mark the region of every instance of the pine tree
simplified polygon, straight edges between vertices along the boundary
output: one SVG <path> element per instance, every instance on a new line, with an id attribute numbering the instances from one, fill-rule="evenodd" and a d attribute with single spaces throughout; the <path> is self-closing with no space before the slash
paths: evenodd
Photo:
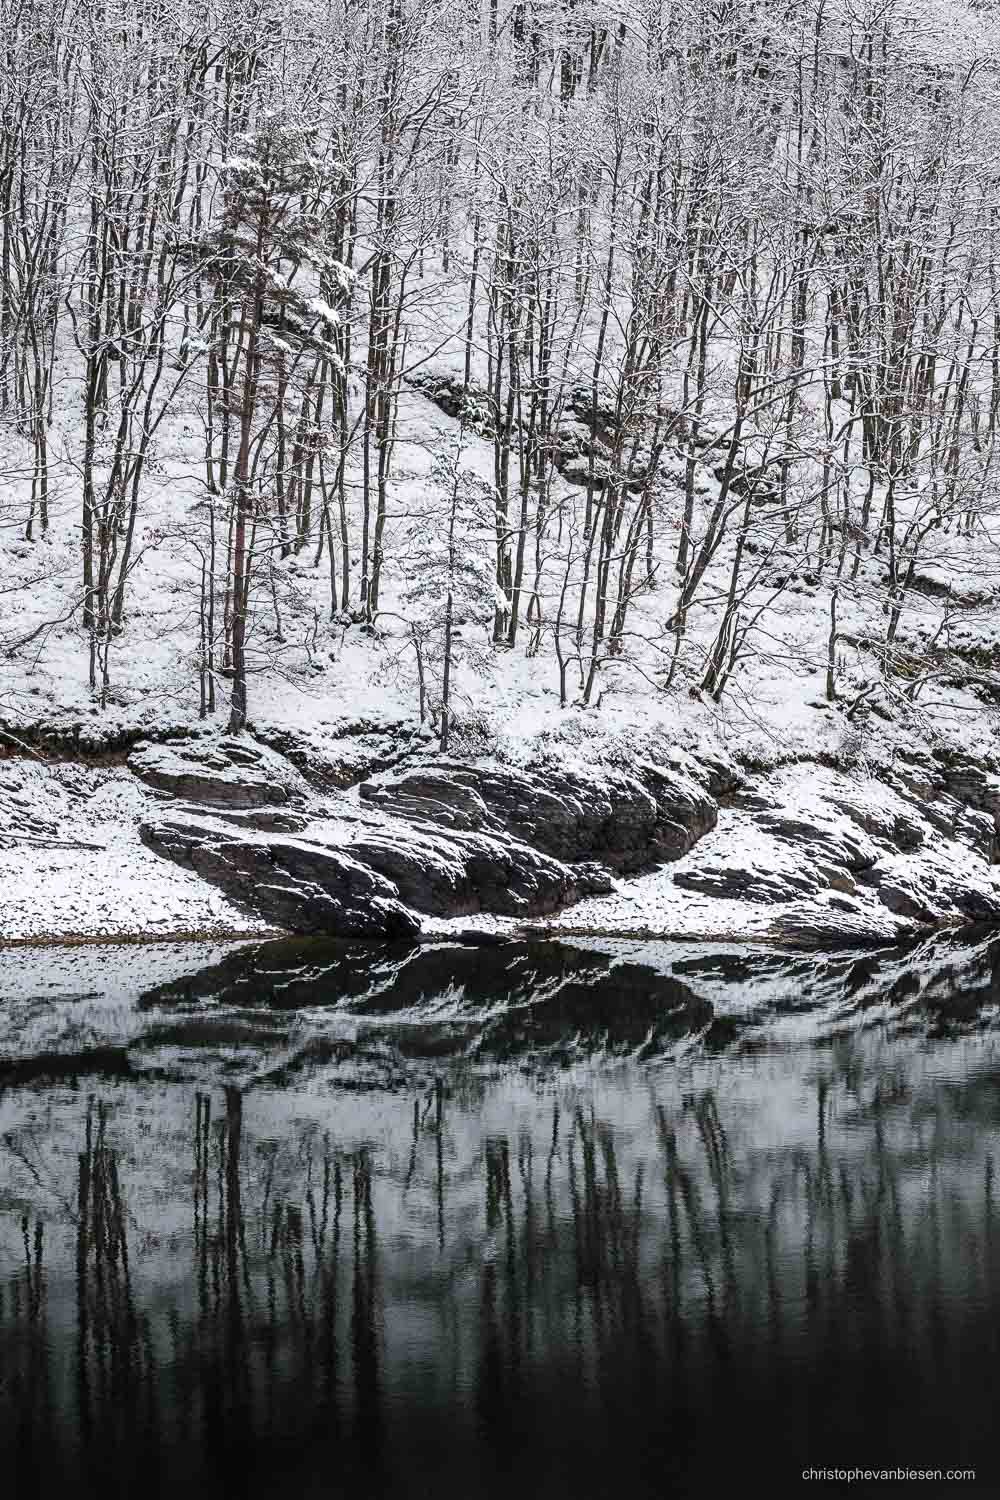
<path id="1" fill-rule="evenodd" d="M 240 732 L 247 719 L 247 669 L 246 640 L 253 572 L 252 535 L 260 504 L 263 474 L 259 440 L 273 409 L 263 404 L 263 380 L 269 369 L 277 375 L 277 402 L 281 403 L 290 378 L 303 355 L 311 351 L 339 370 L 342 362 L 332 337 L 340 315 L 329 299 L 339 299 L 346 289 L 348 272 L 326 251 L 325 180 L 309 130 L 275 115 L 267 117 L 256 131 L 237 138 L 223 170 L 224 205 L 218 228 L 193 247 L 220 295 L 225 316 L 236 330 L 236 369 L 242 367 L 236 409 L 223 415 L 238 420 L 239 440 L 231 493 L 234 508 L 231 627 L 233 681 L 229 733 Z"/>

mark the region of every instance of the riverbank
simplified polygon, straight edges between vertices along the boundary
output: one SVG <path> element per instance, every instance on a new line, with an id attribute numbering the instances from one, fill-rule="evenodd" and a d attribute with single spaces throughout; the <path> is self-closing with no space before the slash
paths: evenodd
<path id="1" fill-rule="evenodd" d="M 0 763 L 0 944 L 23 944 L 245 939 L 292 933 L 394 939 L 618 936 L 819 948 L 892 944 L 970 922 L 1000 922 L 1000 778 L 987 760 L 910 748 L 877 767 L 797 759 L 770 769 L 739 763 L 717 744 L 680 745 L 655 734 L 559 745 L 540 739 L 519 754 L 441 757 L 412 736 L 297 737 L 285 730 L 278 750 L 258 736 L 200 735 L 160 744 L 150 739 L 111 759 L 8 754 Z"/>

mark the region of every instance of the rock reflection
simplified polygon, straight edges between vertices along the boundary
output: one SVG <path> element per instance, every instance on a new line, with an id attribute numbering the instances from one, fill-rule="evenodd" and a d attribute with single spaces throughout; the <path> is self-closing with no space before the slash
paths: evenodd
<path id="1" fill-rule="evenodd" d="M 1000 1125 L 1000 1065 L 988 1034 L 935 1043 L 865 1034 L 827 1048 L 651 1069 L 628 1063 L 557 1081 L 508 1074 L 487 1082 L 444 1074 L 408 1094 L 340 1094 L 122 1078 L 85 1097 L 63 1082 L 22 1081 L 4 1094 L 0 1178 L 1 1454 L 18 1496 L 36 1494 L 214 1494 L 500 1494 L 603 1495 L 626 1486 L 637 1496 L 736 1482 L 766 1463 L 780 1494 L 807 1463 L 915 1463 L 987 1468 L 992 1450 L 992 1376 L 998 1341 L 995 1163 Z"/>

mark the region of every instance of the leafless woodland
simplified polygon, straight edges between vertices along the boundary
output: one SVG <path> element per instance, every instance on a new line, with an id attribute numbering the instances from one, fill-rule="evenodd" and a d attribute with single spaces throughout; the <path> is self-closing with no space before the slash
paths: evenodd
<path id="1" fill-rule="evenodd" d="M 156 691 L 239 730 L 268 672 L 323 686 L 328 662 L 351 639 L 376 674 L 393 670 L 447 748 L 456 687 L 506 671 L 586 706 L 619 683 L 652 697 L 726 704 L 764 678 L 853 714 L 872 704 L 889 720 L 927 710 L 990 715 L 1000 679 L 994 675 L 1000 333 L 997 12 L 990 0 L 453 0 L 0 0 L 0 591 L 1 706 L 22 712 L 35 680 L 56 707 L 69 681 L 98 714 Z"/>

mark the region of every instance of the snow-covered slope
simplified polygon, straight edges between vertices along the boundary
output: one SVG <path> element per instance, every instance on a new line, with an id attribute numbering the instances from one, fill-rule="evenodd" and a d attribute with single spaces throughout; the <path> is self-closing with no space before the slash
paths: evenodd
<path id="1" fill-rule="evenodd" d="M 710 748 L 691 753 L 636 735 L 630 756 L 617 741 L 555 752 L 551 741 L 522 742 L 518 760 L 449 758 L 410 748 L 400 764 L 339 790 L 329 788 L 336 769 L 327 757 L 311 785 L 309 745 L 292 760 L 248 737 L 198 737 L 179 744 L 139 746 L 124 764 L 101 766 L 9 758 L 0 762 L 0 871 L 7 879 L 0 910 L 0 941 L 230 935 L 284 930 L 386 940 L 463 933 L 619 934 L 692 939 L 733 938 L 807 946 L 893 943 L 939 926 L 1000 920 L 1000 880 L 995 866 L 999 783 L 974 762 L 908 758 L 878 778 L 802 761 L 769 773 L 750 773 Z"/>

